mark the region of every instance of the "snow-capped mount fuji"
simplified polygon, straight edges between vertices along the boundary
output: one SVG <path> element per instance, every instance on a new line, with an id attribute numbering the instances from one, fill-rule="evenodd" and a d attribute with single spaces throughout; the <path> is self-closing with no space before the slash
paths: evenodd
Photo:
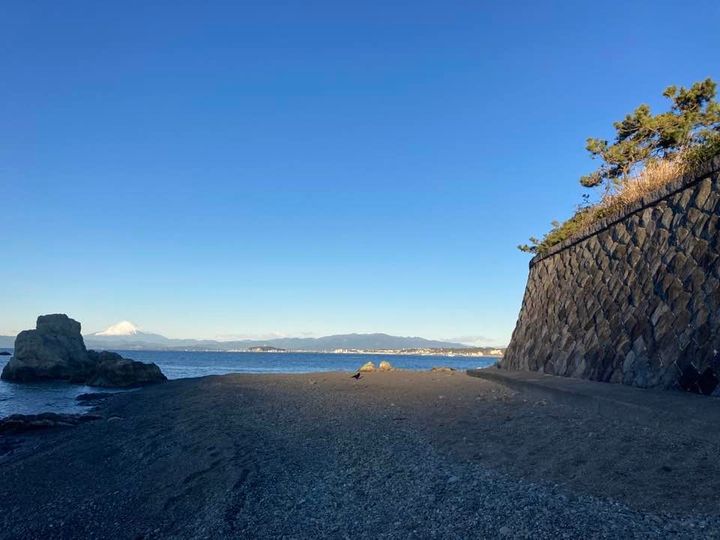
<path id="1" fill-rule="evenodd" d="M 129 321 L 122 321 L 115 324 L 100 332 L 97 332 L 91 335 L 100 336 L 133 336 L 142 333 L 138 327 Z"/>
<path id="2" fill-rule="evenodd" d="M 88 347 L 121 348 L 127 346 L 132 346 L 132 348 L 147 346 L 169 345 L 172 340 L 158 334 L 148 333 L 141 331 L 139 327 L 129 321 L 125 320 L 112 325 L 101 331 L 85 335 L 84 339 Z"/>

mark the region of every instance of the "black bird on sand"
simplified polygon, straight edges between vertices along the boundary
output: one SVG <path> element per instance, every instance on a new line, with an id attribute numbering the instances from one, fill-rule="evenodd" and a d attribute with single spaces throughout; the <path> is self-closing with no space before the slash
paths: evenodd
<path id="1" fill-rule="evenodd" d="M 361 378 L 361 374 L 362 373 L 358 372 L 357 373 L 351 376 L 353 378 L 357 380 L 359 380 Z"/>

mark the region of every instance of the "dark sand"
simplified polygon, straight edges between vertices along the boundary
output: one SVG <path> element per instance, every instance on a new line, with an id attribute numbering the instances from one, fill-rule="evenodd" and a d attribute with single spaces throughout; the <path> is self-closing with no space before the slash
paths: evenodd
<path id="1" fill-rule="evenodd" d="M 517 537 L 548 538 L 707 537 L 720 535 L 720 446 L 706 437 L 698 438 L 621 421 L 612 422 L 587 412 L 531 398 L 462 373 L 391 372 L 366 374 L 357 382 L 344 373 L 297 375 L 233 375 L 176 381 L 111 398 L 96 410 L 105 419 L 3 441 L 5 449 L 20 445 L 0 458 L 0 538 L 283 537 L 292 538 L 426 538 Z"/>

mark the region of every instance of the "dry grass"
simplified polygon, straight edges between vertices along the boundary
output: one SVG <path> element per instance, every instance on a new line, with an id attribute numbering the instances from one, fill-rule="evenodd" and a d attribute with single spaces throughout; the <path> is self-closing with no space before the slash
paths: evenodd
<path id="1" fill-rule="evenodd" d="M 682 156 L 677 156 L 671 159 L 662 159 L 649 162 L 641 172 L 625 181 L 617 192 L 606 195 L 594 208 L 600 217 L 605 217 L 623 213 L 629 206 L 683 175 L 688 169 L 687 160 Z"/>
<path id="2" fill-rule="evenodd" d="M 594 224 L 603 219 L 624 214 L 633 204 L 683 175 L 694 171 L 708 161 L 720 155 L 720 132 L 702 143 L 670 158 L 658 159 L 648 161 L 640 172 L 624 181 L 617 190 L 604 196 L 598 203 L 588 207 L 582 207 L 569 219 L 562 223 L 555 223 L 552 229 L 540 240 L 532 239 L 534 246 L 519 246 L 524 251 L 529 251 L 544 255 L 554 246 L 570 238 L 575 237 L 585 232 Z"/>
<path id="3" fill-rule="evenodd" d="M 669 159 L 660 159 L 649 162 L 639 173 L 629 178 L 615 191 L 604 196 L 597 204 L 578 210 L 575 215 L 563 223 L 556 225 L 536 246 L 536 253 L 545 254 L 555 245 L 585 232 L 594 224 L 605 218 L 621 215 L 634 203 L 693 169 L 691 156 L 679 155 Z"/>

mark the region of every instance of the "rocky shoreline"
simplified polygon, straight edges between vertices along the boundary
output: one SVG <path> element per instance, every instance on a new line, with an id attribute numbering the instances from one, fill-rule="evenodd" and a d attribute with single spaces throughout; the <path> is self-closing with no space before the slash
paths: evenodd
<path id="1" fill-rule="evenodd" d="M 284 537 L 421 538 L 510 537 L 533 538 L 580 537 L 629 538 L 697 537 L 720 534 L 716 480 L 720 475 L 715 442 L 618 420 L 613 422 L 579 410 L 532 398 L 457 372 L 375 371 L 354 380 L 346 373 L 321 373 L 302 375 L 227 375 L 175 381 L 99 398 L 90 413 L 98 418 L 71 427 L 0 436 L 0 538 L 139 538 Z"/>

